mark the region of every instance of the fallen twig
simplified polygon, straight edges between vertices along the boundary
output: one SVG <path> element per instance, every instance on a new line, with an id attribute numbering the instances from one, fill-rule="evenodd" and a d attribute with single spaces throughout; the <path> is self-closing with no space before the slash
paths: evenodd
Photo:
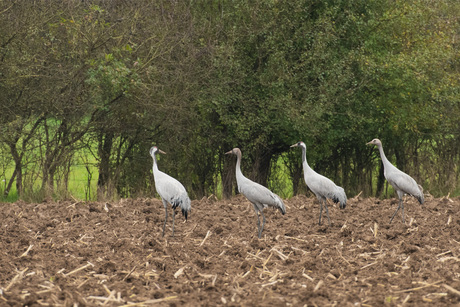
<path id="1" fill-rule="evenodd" d="M 206 278 L 212 278 L 212 285 L 214 288 L 216 280 L 217 279 L 217 275 L 207 274 L 198 273 L 201 277 Z"/>
<path id="2" fill-rule="evenodd" d="M 261 287 L 263 288 L 267 286 L 273 285 L 279 282 L 277 281 L 279 280 L 275 280 L 275 281 L 267 283 L 268 284 L 263 284 Z"/>
<path id="3" fill-rule="evenodd" d="M 136 270 L 137 265 L 135 265 L 131 270 L 128 274 L 127 272 L 127 275 L 121 280 L 124 281 L 134 272 L 135 268 Z"/>
<path id="4" fill-rule="evenodd" d="M 247 253 L 248 255 L 255 258 L 263 261 L 264 259 L 256 255 L 252 254 L 248 252 Z M 247 260 L 247 257 L 246 258 Z"/>
<path id="5" fill-rule="evenodd" d="M 29 252 L 32 248 L 34 245 L 29 245 L 29 246 L 25 252 L 21 255 L 20 254 L 19 258 L 25 257 L 27 256 Z"/>
<path id="6" fill-rule="evenodd" d="M 29 268 L 25 268 L 24 270 L 18 272 L 18 273 L 11 281 L 6 288 L 2 289 L 5 291 L 3 292 L 7 292 L 20 278 L 21 280 L 24 274 L 28 269 Z"/>
<path id="7" fill-rule="evenodd" d="M 406 304 L 409 299 L 411 295 L 412 294 L 408 294 L 404 300 L 403 299 L 402 306 L 403 304 L 404 306 L 405 302 Z"/>
<path id="8" fill-rule="evenodd" d="M 209 229 L 205 237 L 199 246 L 202 246 L 210 235 L 211 233 L 211 232 Z"/>
<path id="9" fill-rule="evenodd" d="M 308 243 L 308 241 L 301 239 L 285 235 L 285 238 L 293 239 L 299 241 Z"/>
<path id="10" fill-rule="evenodd" d="M 358 199 L 358 198 L 363 192 L 364 191 L 360 191 L 357 195 L 353 197 L 354 200 Z"/>
<path id="11" fill-rule="evenodd" d="M 375 262 L 371 263 L 360 268 L 360 270 L 361 270 L 374 265 L 378 263 L 379 262 Z"/>
<path id="12" fill-rule="evenodd" d="M 306 274 L 305 273 L 305 267 L 302 272 L 302 276 L 310 280 L 311 281 L 315 280 L 314 279 L 308 275 Z"/>
<path id="13" fill-rule="evenodd" d="M 460 258 L 451 256 L 449 257 L 444 257 L 437 260 L 438 261 L 440 262 L 444 262 L 450 260 L 460 261 Z"/>
<path id="14" fill-rule="evenodd" d="M 175 277 L 176 279 L 181 275 L 182 275 L 185 268 L 185 266 L 181 268 L 177 271 L 176 272 L 174 275 L 174 279 Z"/>
<path id="15" fill-rule="evenodd" d="M 314 292 L 315 292 L 324 284 L 323 280 L 320 280 L 315 287 L 313 291 Z"/>
<path id="16" fill-rule="evenodd" d="M 66 274 L 63 275 L 66 276 L 66 277 L 73 274 L 85 269 L 91 266 L 91 267 L 95 267 L 94 266 L 91 262 L 87 261 L 89 262 L 85 265 L 70 272 Z"/>
<path id="17" fill-rule="evenodd" d="M 161 298 L 162 299 L 147 300 L 142 302 L 132 303 L 131 302 L 127 304 L 121 306 L 119 307 L 124 307 L 139 306 L 147 304 L 153 304 L 162 302 L 175 299 L 178 297 L 176 296 L 169 296 L 171 297 Z"/>
<path id="18" fill-rule="evenodd" d="M 342 253 L 339 249 L 337 245 L 336 248 L 336 249 L 340 257 L 346 262 L 347 262 L 348 265 L 352 265 L 351 264 L 347 259 L 343 257 Z"/>
<path id="19" fill-rule="evenodd" d="M 273 251 L 276 252 L 278 256 L 279 256 L 281 260 L 286 261 L 284 260 L 288 259 L 289 256 L 287 256 L 282 253 L 276 249 L 273 248 L 269 251 Z"/>
<path id="20" fill-rule="evenodd" d="M 438 281 L 430 284 L 427 284 L 427 285 L 414 288 L 403 290 L 396 291 L 393 293 L 402 293 L 415 291 L 423 289 L 428 287 L 435 286 L 439 283 L 443 281 L 441 280 Z"/>
<path id="21" fill-rule="evenodd" d="M 85 279 L 84 281 L 77 286 L 77 289 L 81 288 L 81 287 L 89 281 L 89 279 Z"/>
<path id="22" fill-rule="evenodd" d="M 119 302 L 119 300 L 113 297 L 96 296 L 91 296 L 87 297 L 87 299 L 91 299 L 105 301 L 104 305 L 105 304 L 110 301 L 113 302 Z"/>
<path id="23" fill-rule="evenodd" d="M 451 250 L 449 250 L 447 251 L 436 255 L 436 257 L 439 257 L 447 254 L 452 253 Z"/>
<path id="24" fill-rule="evenodd" d="M 270 254 L 263 264 L 264 268 L 272 256 L 273 254 L 274 253 L 270 253 Z"/>
<path id="25" fill-rule="evenodd" d="M 103 283 L 103 287 L 109 296 L 110 295 L 112 294 L 112 290 L 111 292 L 110 289 L 104 284 Z"/>
<path id="26" fill-rule="evenodd" d="M 460 296 L 460 291 L 459 291 L 452 287 L 446 284 L 443 284 L 444 289 L 445 288 L 452 293 L 458 296 Z"/>

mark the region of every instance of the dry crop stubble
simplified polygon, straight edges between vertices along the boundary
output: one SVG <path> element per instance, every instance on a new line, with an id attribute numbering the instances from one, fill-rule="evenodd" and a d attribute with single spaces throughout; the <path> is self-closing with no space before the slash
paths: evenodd
<path id="1" fill-rule="evenodd" d="M 460 240 L 460 198 L 427 198 L 426 204 L 421 206 L 413 198 L 407 198 L 405 226 L 398 218 L 389 225 L 389 219 L 397 204 L 396 199 L 382 200 L 357 196 L 350 199 L 346 210 L 341 210 L 329 202 L 332 226 L 316 224 L 319 208 L 317 199 L 298 196 L 285 201 L 287 212 L 283 217 L 277 210 L 264 209 L 267 221 L 261 240 L 257 238 L 256 216 L 251 205 L 242 195 L 228 200 L 218 200 L 213 197 L 193 201 L 190 219 L 185 224 L 178 214 L 175 237 L 161 237 L 164 209 L 159 199 L 124 199 L 115 203 L 81 202 L 55 202 L 2 204 L 0 238 L 0 302 L 11 305 L 35 304 L 45 306 L 62 304 L 95 306 L 200 305 L 351 305 L 372 306 L 386 304 L 417 306 L 424 304 L 454 305 L 460 303 Z M 166 226 L 171 230 L 171 219 Z"/>

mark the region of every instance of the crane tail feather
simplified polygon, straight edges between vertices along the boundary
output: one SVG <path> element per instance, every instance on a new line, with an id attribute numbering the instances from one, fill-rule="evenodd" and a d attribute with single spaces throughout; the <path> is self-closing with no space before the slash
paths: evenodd
<path id="1" fill-rule="evenodd" d="M 421 204 L 425 203 L 424 202 L 424 198 L 423 194 L 421 194 L 416 197 L 416 198 L 419 202 Z"/>
<path id="2" fill-rule="evenodd" d="M 186 221 L 191 210 L 191 202 L 188 196 L 189 195 L 181 195 L 183 196 L 172 200 L 171 203 L 172 207 L 174 210 L 178 207 L 180 207 L 183 215 L 185 217 Z"/>
<path id="3" fill-rule="evenodd" d="M 283 216 L 284 214 L 285 216 L 286 211 L 285 206 L 284 208 L 284 204 L 282 208 L 280 205 L 279 209 Z"/>
<path id="4" fill-rule="evenodd" d="M 278 195 L 274 194 L 275 196 L 275 198 L 277 205 L 278 208 L 282 214 L 283 215 L 285 215 L 286 211 L 286 209 L 284 203 Z"/>
<path id="5" fill-rule="evenodd" d="M 424 203 L 424 199 L 423 188 L 421 185 L 417 185 L 419 189 L 419 191 L 420 191 L 418 196 L 416 197 L 420 204 L 423 204 Z"/>
<path id="6" fill-rule="evenodd" d="M 336 193 L 334 194 L 332 198 L 331 198 L 334 203 L 339 203 L 340 205 L 339 204 L 340 209 L 345 209 L 347 201 L 347 198 L 344 189 L 340 187 L 338 187 L 338 189 Z"/>
<path id="7" fill-rule="evenodd" d="M 186 221 L 188 217 L 188 211 L 184 209 L 182 209 L 182 213 L 185 218 Z"/>

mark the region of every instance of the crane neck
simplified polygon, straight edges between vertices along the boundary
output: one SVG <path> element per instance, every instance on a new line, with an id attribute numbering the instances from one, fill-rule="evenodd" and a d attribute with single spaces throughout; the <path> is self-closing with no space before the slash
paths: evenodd
<path id="1" fill-rule="evenodd" d="M 306 154 L 306 148 L 304 147 L 302 147 L 302 163 L 304 171 L 305 172 L 309 170 L 310 168 L 309 164 L 307 163 Z"/>
<path id="2" fill-rule="evenodd" d="M 239 151 L 237 152 L 236 153 L 237 158 L 236 167 L 236 172 L 238 178 L 238 174 L 242 175 L 241 168 L 241 162 L 242 156 L 240 151 Z"/>
<path id="3" fill-rule="evenodd" d="M 382 161 L 384 165 L 386 165 L 390 163 L 386 157 L 384 152 L 382 144 L 378 144 L 378 146 L 377 144 L 381 158 Z"/>
<path id="4" fill-rule="evenodd" d="M 159 170 L 158 167 L 156 153 L 154 153 L 153 156 L 153 171 L 157 171 Z"/>

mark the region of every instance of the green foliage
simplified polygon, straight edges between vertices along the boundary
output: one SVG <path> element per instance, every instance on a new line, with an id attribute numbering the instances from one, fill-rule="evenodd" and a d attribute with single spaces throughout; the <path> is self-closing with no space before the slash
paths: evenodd
<path id="1" fill-rule="evenodd" d="M 285 197 L 306 191 L 301 174 L 300 153 L 288 147 L 299 139 L 307 143 L 307 159 L 312 167 L 344 187 L 348 194 L 386 195 L 378 153 L 364 144 L 377 136 L 382 140 L 389 159 L 416 178 L 429 192 L 438 195 L 459 190 L 458 173 L 460 124 L 458 33 L 460 4 L 452 0 L 403 0 L 253 1 L 191 1 L 156 2 L 142 1 L 89 4 L 85 2 L 0 3 L 0 98 L 4 111 L 0 115 L 0 151 L 4 172 L 6 197 L 17 192 L 20 198 L 36 193 L 37 197 L 69 197 L 71 173 L 86 174 L 88 164 L 95 168 L 85 191 L 97 182 L 97 190 L 83 194 L 103 198 L 153 194 L 149 148 L 155 144 L 169 153 L 161 161 L 160 168 L 183 181 L 193 198 L 213 193 L 229 197 L 234 191 L 234 161 L 223 154 L 232 148 L 239 147 L 243 150 L 243 169 L 247 176 L 270 187 Z M 83 157 L 85 167 L 75 172 Z"/>

